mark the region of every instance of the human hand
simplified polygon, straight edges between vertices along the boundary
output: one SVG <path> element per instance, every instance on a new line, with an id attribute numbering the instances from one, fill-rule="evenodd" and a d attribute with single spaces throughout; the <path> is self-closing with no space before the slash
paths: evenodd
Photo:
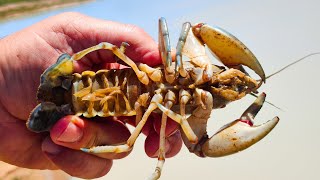
<path id="1" fill-rule="evenodd" d="M 118 144 L 126 141 L 130 134 L 123 121 L 119 120 L 96 122 L 73 116 L 66 116 L 56 123 L 49 134 L 45 133 L 36 134 L 26 129 L 25 122 L 29 116 L 30 112 L 37 104 L 35 97 L 41 73 L 49 66 L 53 64 L 62 53 L 72 54 L 102 42 L 108 42 L 119 46 L 123 42 L 127 42 L 131 45 L 126 50 L 126 55 L 137 62 L 142 62 L 152 66 L 161 63 L 157 45 L 150 36 L 136 26 L 120 24 L 113 22 L 94 19 L 77 13 L 64 13 L 45 20 L 0 40 L 2 51 L 0 58 L 0 118 L 0 160 L 22 167 L 41 169 L 61 169 L 73 176 L 84 178 L 95 178 L 105 175 L 110 169 L 112 165 L 112 159 L 124 158 L 128 153 L 116 154 L 105 154 L 99 157 L 79 151 L 79 148 L 107 144 Z M 94 70 L 104 68 L 111 62 L 113 56 L 109 51 L 100 50 L 89 54 L 76 64 L 75 69 L 79 71 L 90 69 Z M 143 132 L 148 136 L 145 145 L 145 150 L 148 155 L 154 157 L 158 147 L 158 141 L 152 141 L 158 137 L 154 127 L 158 127 L 159 117 L 149 119 Z M 178 131 L 167 138 L 167 157 L 173 156 L 179 152 L 182 142 Z"/>

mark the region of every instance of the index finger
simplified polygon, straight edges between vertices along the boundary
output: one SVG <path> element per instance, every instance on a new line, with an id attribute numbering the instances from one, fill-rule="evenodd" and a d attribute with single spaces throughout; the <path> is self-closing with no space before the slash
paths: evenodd
<path id="1" fill-rule="evenodd" d="M 101 42 L 108 42 L 115 45 L 119 47 L 122 42 L 126 42 L 131 46 L 126 49 L 125 54 L 130 58 L 136 62 L 141 62 L 153 66 L 161 64 L 161 61 L 158 48 L 158 44 L 142 29 L 134 25 L 118 23 L 118 22 L 109 21 L 97 19 L 90 17 L 77 13 L 64 13 L 56 17 L 61 25 L 56 29 L 64 34 L 68 37 L 67 41 L 74 53 L 80 51 L 84 49 L 98 44 Z M 92 61 L 97 62 L 106 59 L 110 58 L 110 53 L 106 53 L 106 51 L 97 51 L 97 53 L 90 53 L 88 56 Z M 67 15 L 68 21 L 65 20 Z"/>

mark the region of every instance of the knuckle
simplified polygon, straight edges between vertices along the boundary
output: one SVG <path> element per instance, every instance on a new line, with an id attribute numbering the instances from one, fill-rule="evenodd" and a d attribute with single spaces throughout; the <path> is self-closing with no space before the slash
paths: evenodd
<path id="1" fill-rule="evenodd" d="M 130 24 L 125 24 L 124 27 L 125 27 L 125 31 L 128 33 L 137 34 L 146 34 L 146 33 L 143 29 L 136 25 Z"/>

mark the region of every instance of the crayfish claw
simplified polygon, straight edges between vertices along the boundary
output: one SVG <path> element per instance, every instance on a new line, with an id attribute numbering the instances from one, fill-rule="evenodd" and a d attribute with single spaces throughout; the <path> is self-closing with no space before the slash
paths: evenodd
<path id="1" fill-rule="evenodd" d="M 251 105 L 245 110 L 243 114 L 242 114 L 240 119 L 244 121 L 248 121 L 249 123 L 253 124 L 253 121 L 255 117 L 262 107 L 266 97 L 266 95 L 267 94 L 263 93 L 259 95 L 252 105 Z"/>
<path id="2" fill-rule="evenodd" d="M 203 23 L 195 24 L 192 29 L 194 33 L 202 42 L 206 44 L 213 54 L 225 65 L 230 68 L 243 69 L 240 65 L 244 65 L 248 67 L 258 74 L 263 82 L 265 82 L 266 77 L 263 69 L 259 62 L 252 52 L 239 40 L 234 36 L 228 32 L 220 28 L 216 27 L 212 27 Z"/>
<path id="3" fill-rule="evenodd" d="M 271 120 L 261 125 L 257 126 L 251 126 L 242 120 L 238 120 L 231 123 L 228 126 L 221 130 L 207 141 L 203 144 L 202 149 L 204 155 L 211 157 L 219 157 L 229 155 L 243 150 L 249 147 L 259 141 L 264 137 L 275 127 L 280 118 L 276 117 Z"/>
<path id="4" fill-rule="evenodd" d="M 265 99 L 265 95 L 266 94 L 262 93 L 251 106 L 249 106 L 240 119 L 234 121 L 228 124 L 223 127 L 214 135 L 205 142 L 202 146 L 202 152 L 204 156 L 213 157 L 219 157 L 229 155 L 243 150 L 251 146 L 256 143 L 262 139 L 276 126 L 279 121 L 278 116 L 269 121 L 263 124 L 255 126 L 252 121 L 261 108 Z"/>

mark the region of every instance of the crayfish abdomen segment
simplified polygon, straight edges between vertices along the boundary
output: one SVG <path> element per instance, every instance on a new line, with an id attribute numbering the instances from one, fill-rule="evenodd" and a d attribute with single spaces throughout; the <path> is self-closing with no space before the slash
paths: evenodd
<path id="1" fill-rule="evenodd" d="M 124 69 L 122 70 L 101 70 L 95 73 L 91 71 L 86 71 L 81 74 L 75 73 L 74 77 L 72 92 L 73 95 L 72 99 L 73 109 L 76 115 L 82 115 L 86 117 L 91 117 L 98 116 L 102 117 L 111 116 L 131 116 L 136 114 L 134 108 L 134 104 L 140 94 L 140 89 L 141 84 L 138 79 L 135 75 L 133 69 Z"/>

